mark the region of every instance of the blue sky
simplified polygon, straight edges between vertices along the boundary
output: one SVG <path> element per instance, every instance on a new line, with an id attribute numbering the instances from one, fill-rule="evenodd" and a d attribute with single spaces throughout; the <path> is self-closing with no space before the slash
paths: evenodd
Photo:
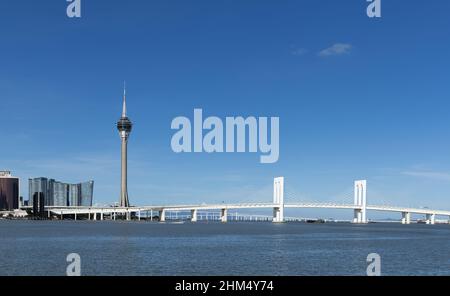
<path id="1" fill-rule="evenodd" d="M 426 1 L 383 1 L 382 19 L 369 19 L 365 12 L 367 4 L 364 0 L 255 1 L 192 0 L 82 1 L 82 19 L 67 19 L 65 1 L 2 0 L 0 4 L 0 107 L 3 123 L 0 151 L 0 167 L 11 170 L 22 179 L 22 195 L 27 196 L 28 177 L 46 176 L 69 182 L 95 179 L 95 199 L 97 203 L 107 203 L 119 200 L 120 139 L 114 125 L 121 113 L 121 96 L 123 80 L 127 82 L 129 116 L 135 125 L 129 143 L 129 193 L 132 204 L 262 201 L 271 201 L 272 177 L 284 175 L 292 200 L 340 201 L 350 194 L 354 179 L 368 179 L 369 203 L 385 203 L 450 209 L 450 87 L 448 82 L 450 77 L 450 3 L 444 0 Z M 178 116 L 192 117 L 194 108 L 202 108 L 205 116 L 280 116 L 280 161 L 275 164 L 260 164 L 258 154 L 174 154 L 170 147 L 172 119 Z"/>

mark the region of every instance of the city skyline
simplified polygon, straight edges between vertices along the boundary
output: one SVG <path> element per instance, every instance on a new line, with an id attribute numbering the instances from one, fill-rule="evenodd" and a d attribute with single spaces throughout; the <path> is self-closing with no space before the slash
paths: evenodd
<path id="1" fill-rule="evenodd" d="M 52 176 L 66 180 L 92 179 L 96 181 L 95 202 L 102 204 L 115 202 L 120 191 L 120 165 L 116 131 L 111 126 L 120 110 L 117 98 L 124 78 L 133 99 L 129 104 L 133 121 L 137 123 L 129 153 L 129 192 L 135 205 L 271 200 L 270 179 L 283 174 L 289 181 L 291 193 L 303 200 L 332 200 L 351 189 L 353 180 L 368 179 L 369 200 L 373 202 L 450 209 L 450 178 L 448 97 L 449 89 L 445 80 L 450 58 L 450 22 L 444 10 L 421 3 L 407 8 L 401 3 L 385 3 L 383 22 L 369 20 L 364 13 L 365 2 L 339 3 L 324 0 L 321 5 L 310 2 L 263 3 L 215 4 L 199 1 L 202 12 L 180 2 L 176 9 L 170 9 L 161 2 L 140 2 L 133 7 L 111 2 L 109 9 L 98 3 L 85 4 L 83 18 L 73 21 L 58 12 L 59 6 L 44 3 L 32 12 L 24 9 L 25 3 L 12 3 L 0 12 L 2 28 L 12 24 L 11 30 L 0 32 L 5 44 L 0 73 L 1 108 L 12 111 L 4 115 L 7 126 L 3 136 L 7 141 L 0 148 L 0 153 L 8 156 L 0 165 L 25 180 L 33 176 Z M 190 116 L 195 108 L 202 108 L 206 115 L 280 116 L 280 161 L 272 165 L 258 165 L 254 154 L 205 154 L 177 155 L 170 150 L 170 121 L 177 116 Z M 32 23 L 37 31 L 34 38 L 25 28 Z M 102 41 L 94 48 L 89 45 L 96 40 Z M 135 16 L 124 20 L 120 18 L 122 14 Z M 425 19 L 419 24 L 410 21 L 417 18 Z M 27 196 L 25 188 L 21 186 L 21 196 Z M 377 199 L 382 196 L 391 196 L 385 201 Z"/>

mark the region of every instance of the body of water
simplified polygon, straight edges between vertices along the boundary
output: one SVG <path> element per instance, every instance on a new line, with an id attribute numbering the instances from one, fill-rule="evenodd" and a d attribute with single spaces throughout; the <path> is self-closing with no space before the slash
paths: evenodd
<path id="1" fill-rule="evenodd" d="M 381 257 L 381 271 L 383 275 L 450 275 L 450 225 L 424 225 L 420 224 L 404 225 L 388 223 L 357 225 L 342 223 L 316 224 L 290 223 L 283 224 L 261 223 L 199 223 L 171 224 L 140 222 L 40 221 L 4 221 L 0 222 L 0 275 L 65 275 L 67 265 L 66 258 L 69 253 L 78 253 L 81 257 L 81 275 L 293 275 L 365 275 L 368 264 L 366 260 L 368 253 L 378 253 Z"/>

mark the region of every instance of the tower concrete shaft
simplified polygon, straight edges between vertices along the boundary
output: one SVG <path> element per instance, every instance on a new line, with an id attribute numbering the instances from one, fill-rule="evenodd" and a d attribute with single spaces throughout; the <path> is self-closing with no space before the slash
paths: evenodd
<path id="1" fill-rule="evenodd" d="M 127 186 L 127 153 L 128 137 L 122 137 L 121 154 L 121 187 L 120 206 L 123 207 L 129 207 L 129 202 Z"/>

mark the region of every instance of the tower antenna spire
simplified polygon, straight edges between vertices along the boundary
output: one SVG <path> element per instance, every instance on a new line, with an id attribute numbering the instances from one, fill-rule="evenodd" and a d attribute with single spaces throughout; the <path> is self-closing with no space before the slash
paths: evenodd
<path id="1" fill-rule="evenodd" d="M 124 81 L 124 85 L 123 100 L 123 104 L 122 117 L 126 117 L 126 81 Z"/>

